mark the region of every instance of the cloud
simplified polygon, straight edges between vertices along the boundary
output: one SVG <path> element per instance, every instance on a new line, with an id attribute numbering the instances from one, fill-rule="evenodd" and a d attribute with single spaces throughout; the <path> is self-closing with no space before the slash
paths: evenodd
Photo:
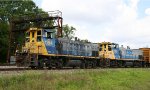
<path id="1" fill-rule="evenodd" d="M 143 47 L 148 45 L 150 41 L 150 29 L 149 31 L 150 25 L 150 16 L 147 16 L 139 19 L 138 16 L 138 7 L 137 7 L 140 1 L 141 0 L 128 0 L 128 4 L 125 3 L 124 0 L 86 0 L 86 2 L 83 0 L 43 0 L 42 3 L 41 7 L 46 11 L 56 10 L 60 10 L 63 12 L 64 24 L 68 24 L 74 26 L 77 30 L 75 35 L 82 39 L 87 39 L 93 42 L 99 42 L 106 41 L 115 42 L 121 44 L 129 45 L 133 48 Z M 150 15 L 150 10 L 149 8 L 145 10 L 145 14 Z"/>
<path id="2" fill-rule="evenodd" d="M 145 11 L 146 14 L 149 15 L 150 15 L 150 8 L 147 8 Z"/>

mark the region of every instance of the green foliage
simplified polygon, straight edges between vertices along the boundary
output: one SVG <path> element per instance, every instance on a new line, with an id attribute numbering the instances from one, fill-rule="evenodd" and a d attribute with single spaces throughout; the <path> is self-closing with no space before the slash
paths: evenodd
<path id="1" fill-rule="evenodd" d="M 8 24 L 5 23 L 1 23 L 0 21 L 0 62 L 4 62 L 4 59 L 6 58 L 8 43 Z M 2 58 L 2 56 L 3 56 L 3 57 Z"/>
<path id="2" fill-rule="evenodd" d="M 29 0 L 25 1 L 26 0 L 16 0 L 18 1 L 15 0 L 13 1 L 0 1 L 0 9 L 1 21 L 6 22 L 8 22 L 10 18 L 10 17 L 15 16 L 26 14 L 29 14 L 34 12 L 38 12 L 40 10 L 38 8 L 33 1 Z"/>
<path id="3" fill-rule="evenodd" d="M 70 70 L 64 71 L 66 70 L 58 71 L 51 71 L 53 70 L 47 71 L 48 70 L 42 71 L 25 71 L 21 72 L 15 71 L 17 72 L 11 72 L 15 75 L 9 74 L 11 75 L 7 75 L 7 73 L 0 76 L 0 90 L 149 90 L 150 86 L 150 80 L 149 75 L 150 77 L 150 73 L 149 69 L 133 68 L 135 69 L 128 69 L 124 68 L 126 69 L 96 69 L 74 70 Z"/>
<path id="4" fill-rule="evenodd" d="M 76 38 L 75 39 L 80 41 L 84 43 L 91 43 L 89 40 L 85 39 L 86 40 L 81 40 L 73 35 L 75 35 L 76 28 L 72 27 L 74 26 L 70 26 L 67 24 L 65 25 L 63 25 L 63 37 L 70 39 Z"/>
<path id="5" fill-rule="evenodd" d="M 1 45 L 5 47 L 7 46 L 7 44 L 8 40 L 7 42 L 8 36 L 8 24 L 4 23 L 0 23 L 0 45 Z"/>
<path id="6" fill-rule="evenodd" d="M 74 33 L 76 30 L 73 26 L 69 26 L 68 24 L 64 25 L 63 26 L 63 37 L 65 37 L 69 39 L 73 39 L 74 37 Z"/>
<path id="7" fill-rule="evenodd" d="M 39 9 L 32 0 L 11 0 L 13 1 L 7 0 L 3 0 L 1 1 L 0 2 L 0 53 L 1 57 L 0 58 L 0 62 L 3 62 L 4 60 L 6 61 L 7 52 L 8 48 L 9 34 L 9 28 L 11 26 L 9 26 L 11 18 L 12 20 L 16 19 L 20 19 L 19 17 L 22 15 L 37 15 L 39 13 L 43 12 L 42 9 Z M 18 33 L 15 35 L 17 38 L 17 42 L 23 42 L 21 35 L 22 35 L 24 34 L 19 34 Z M 26 25 L 22 25 L 20 27 L 22 28 Z M 15 28 L 17 28 L 16 26 Z M 19 37 L 18 35 L 19 35 L 20 35 Z"/>

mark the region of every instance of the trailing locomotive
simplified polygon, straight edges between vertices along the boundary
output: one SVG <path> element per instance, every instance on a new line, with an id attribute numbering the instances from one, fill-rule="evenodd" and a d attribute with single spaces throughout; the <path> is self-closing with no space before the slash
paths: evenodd
<path id="1" fill-rule="evenodd" d="M 105 42 L 101 42 L 103 43 L 99 43 L 99 54 L 101 58 L 109 59 L 109 61 L 107 61 L 110 66 L 121 66 L 119 67 L 126 66 L 124 67 L 131 66 L 140 66 L 144 65 L 143 56 L 143 51 L 138 49 L 130 49 L 129 46 L 126 48 L 122 47 L 124 46 L 119 47 L 119 45 L 115 43 Z"/>

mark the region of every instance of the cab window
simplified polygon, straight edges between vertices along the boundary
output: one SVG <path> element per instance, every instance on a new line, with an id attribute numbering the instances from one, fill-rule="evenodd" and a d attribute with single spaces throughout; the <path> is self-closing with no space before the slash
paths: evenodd
<path id="1" fill-rule="evenodd" d="M 32 37 L 31 42 L 35 42 L 35 35 L 34 37 L 35 33 L 33 30 L 31 33 L 32 36 L 30 37 Z"/>
<path id="2" fill-rule="evenodd" d="M 111 45 L 108 45 L 108 51 L 109 51 L 113 50 L 111 49 Z"/>
<path id="3" fill-rule="evenodd" d="M 41 30 L 37 31 L 37 42 L 40 42 L 41 40 Z"/>
<path id="4" fill-rule="evenodd" d="M 104 48 L 106 48 L 106 44 L 104 44 Z"/>
<path id="5" fill-rule="evenodd" d="M 55 33 L 51 32 L 47 32 L 47 38 L 52 38 L 50 39 L 54 38 L 54 35 L 53 34 Z"/>
<path id="6" fill-rule="evenodd" d="M 32 32 L 32 38 L 34 38 L 34 32 Z"/>
<path id="7" fill-rule="evenodd" d="M 119 45 L 117 44 L 114 46 L 117 48 L 119 48 Z"/>
<path id="8" fill-rule="evenodd" d="M 28 32 L 27 31 L 25 35 L 26 37 L 25 41 L 28 42 L 30 41 L 30 33 Z"/>
<path id="9" fill-rule="evenodd" d="M 100 45 L 99 50 L 100 51 L 102 51 L 102 45 Z"/>
<path id="10" fill-rule="evenodd" d="M 52 33 L 51 32 L 47 32 L 47 38 L 52 38 Z"/>
<path id="11" fill-rule="evenodd" d="M 41 30 L 39 30 L 38 32 L 37 30 L 37 35 L 41 35 Z"/>

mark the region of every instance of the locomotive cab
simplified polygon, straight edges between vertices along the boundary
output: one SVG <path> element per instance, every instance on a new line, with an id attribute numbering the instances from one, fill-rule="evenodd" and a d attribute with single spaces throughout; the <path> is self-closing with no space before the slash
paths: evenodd
<path id="1" fill-rule="evenodd" d="M 26 35 L 25 46 L 23 46 L 22 51 L 23 52 L 36 54 L 47 55 L 48 53 L 50 54 L 55 53 L 55 47 L 54 49 L 56 40 L 55 36 L 55 34 L 54 30 L 46 29 L 34 28 L 30 28 L 30 29 L 26 31 Z"/>
<path id="2" fill-rule="evenodd" d="M 99 56 L 103 58 L 105 58 L 114 59 L 119 58 L 119 45 L 115 43 L 105 42 L 101 42 L 103 43 L 99 43 Z"/>
<path id="3" fill-rule="evenodd" d="M 42 41 L 42 34 L 41 29 L 35 28 L 30 28 L 30 29 L 26 31 L 25 36 L 26 40 L 25 38 L 25 44 L 22 49 L 22 52 L 31 53 L 41 53 Z"/>

